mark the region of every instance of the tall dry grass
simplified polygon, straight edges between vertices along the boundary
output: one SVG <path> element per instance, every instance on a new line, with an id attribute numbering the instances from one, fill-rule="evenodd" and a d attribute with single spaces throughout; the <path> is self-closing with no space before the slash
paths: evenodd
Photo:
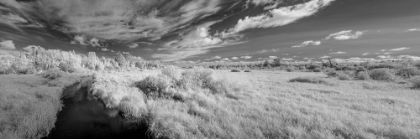
<path id="1" fill-rule="evenodd" d="M 61 110 L 62 104 L 60 100 L 62 96 L 62 92 L 65 87 L 71 85 L 79 80 L 79 77 L 71 76 L 64 76 L 49 78 L 53 76 L 48 76 L 46 79 L 39 76 L 31 75 L 0 75 L 0 139 L 34 139 L 46 136 L 54 126 L 57 113 Z"/>

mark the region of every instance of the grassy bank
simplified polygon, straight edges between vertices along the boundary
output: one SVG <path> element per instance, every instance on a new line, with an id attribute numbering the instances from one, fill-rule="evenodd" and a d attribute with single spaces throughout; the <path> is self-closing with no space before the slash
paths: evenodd
<path id="1" fill-rule="evenodd" d="M 405 139 L 420 137 L 420 132 L 415 129 L 420 129 L 420 107 L 418 90 L 410 89 L 411 84 L 397 84 L 392 82 L 370 81 L 344 81 L 333 78 L 327 78 L 323 73 L 290 73 L 275 71 L 256 71 L 249 73 L 233 73 L 229 71 L 214 71 L 199 68 L 184 70 L 173 68 L 165 68 L 159 73 L 139 72 L 135 74 L 114 73 L 98 74 L 92 87 L 92 91 L 103 99 L 109 107 L 118 108 L 132 118 L 143 118 L 148 123 L 150 136 L 168 138 L 317 138 L 321 139 L 336 138 L 392 138 Z M 291 79 L 300 78 L 318 82 L 290 82 Z M 319 85 L 318 81 L 327 82 Z"/>
<path id="2" fill-rule="evenodd" d="M 47 135 L 54 126 L 57 114 L 60 110 L 62 106 L 61 102 L 62 90 L 67 86 L 79 81 L 79 77 L 74 75 L 67 75 L 58 73 L 53 75 L 49 74 L 39 75 L 0 75 L 0 138 L 5 139 L 33 139 L 40 138 Z"/>

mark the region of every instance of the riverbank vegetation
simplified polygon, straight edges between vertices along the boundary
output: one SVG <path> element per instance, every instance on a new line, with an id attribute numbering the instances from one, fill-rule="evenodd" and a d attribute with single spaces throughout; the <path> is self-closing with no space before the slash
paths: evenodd
<path id="1" fill-rule="evenodd" d="M 86 85 L 91 95 L 101 100 L 107 108 L 116 109 L 127 119 L 138 119 L 139 123 L 148 127 L 147 131 L 149 138 L 318 138 L 322 139 L 337 138 L 390 138 L 407 139 L 419 137 L 420 119 L 419 87 L 420 83 L 419 63 L 409 61 L 350 63 L 335 63 L 331 62 L 298 64 L 267 61 L 255 66 L 240 65 L 196 67 L 185 69 L 155 61 L 145 61 L 138 57 L 120 53 L 114 58 L 97 57 L 94 52 L 86 55 L 56 50 L 39 50 L 35 48 L 25 52 L 17 52 L 0 56 L 0 83 L 0 138 L 40 138 L 46 136 L 54 126 L 57 114 L 62 106 L 63 89 L 77 82 L 82 82 L 82 76 L 92 76 Z"/>
<path id="2" fill-rule="evenodd" d="M 65 87 L 73 84 L 79 81 L 79 75 L 69 75 L 61 74 L 58 78 L 58 74 L 53 71 L 48 71 L 41 75 L 0 75 L 0 138 L 5 139 L 34 139 L 43 137 L 48 135 L 48 134 L 53 127 L 56 120 L 56 116 L 62 107 L 61 101 L 62 93 Z M 48 78 L 43 78 L 42 76 L 46 77 Z"/>

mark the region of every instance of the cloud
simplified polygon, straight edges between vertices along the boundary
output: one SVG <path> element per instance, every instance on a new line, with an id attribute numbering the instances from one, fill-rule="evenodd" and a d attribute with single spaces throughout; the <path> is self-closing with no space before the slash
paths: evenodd
<path id="1" fill-rule="evenodd" d="M 82 35 L 75 35 L 74 38 L 70 43 L 73 44 L 88 45 L 85 41 L 86 41 L 86 37 Z"/>
<path id="2" fill-rule="evenodd" d="M 247 59 L 245 60 L 250 59 L 253 57 L 251 56 L 242 56 L 239 58 L 243 59 Z"/>
<path id="3" fill-rule="evenodd" d="M 287 61 L 291 61 L 295 59 L 291 58 L 282 58 L 282 60 Z"/>
<path id="4" fill-rule="evenodd" d="M 310 45 L 317 46 L 321 45 L 321 41 L 317 41 L 309 40 L 311 41 L 306 41 L 299 45 L 292 46 L 292 48 L 296 48 L 305 47 Z"/>
<path id="5" fill-rule="evenodd" d="M 159 48 L 158 51 L 166 53 L 155 54 L 151 56 L 160 59 L 164 61 L 171 61 L 183 59 L 191 57 L 196 55 L 203 54 L 207 53 L 210 49 L 229 46 L 243 43 L 236 40 L 232 40 L 228 37 L 216 35 L 212 36 L 209 32 L 209 26 L 213 25 L 216 22 L 209 22 L 204 24 L 189 32 L 180 39 L 176 39 L 168 42 L 163 45 L 163 48 Z M 180 58 L 176 58 L 178 54 Z"/>
<path id="6" fill-rule="evenodd" d="M 156 54 L 152 55 L 152 57 L 161 59 L 162 60 L 167 61 L 171 61 L 183 59 L 196 55 L 200 54 L 204 54 L 208 52 L 209 49 L 213 48 L 222 47 L 229 44 L 227 44 L 220 38 L 211 36 L 208 31 L 209 30 L 208 26 L 212 25 L 211 24 L 207 24 L 192 31 L 182 38 L 178 40 L 174 40 L 166 43 L 163 46 L 163 48 L 159 48 L 158 51 L 165 51 L 170 53 L 164 54 Z M 179 58 L 176 58 L 178 54 Z M 164 56 L 167 55 L 169 56 Z"/>
<path id="7" fill-rule="evenodd" d="M 136 43 L 132 43 L 134 44 L 130 44 L 126 47 L 133 49 L 138 48 L 140 46 Z"/>
<path id="8" fill-rule="evenodd" d="M 256 52 L 261 53 L 275 52 L 277 52 L 281 49 L 272 49 L 268 50 L 264 49 Z"/>
<path id="9" fill-rule="evenodd" d="M 275 59 L 279 57 L 276 56 L 269 56 L 269 59 Z"/>
<path id="10" fill-rule="evenodd" d="M 220 9 L 221 0 L 49 0 L 35 1 L 17 2 L 14 0 L 1 0 L 0 4 L 5 5 L 8 12 L 20 13 L 27 21 L 43 21 L 42 23 L 48 26 L 54 26 L 54 29 L 70 34 L 77 34 L 107 40 L 118 40 L 133 41 L 137 39 L 157 39 L 168 33 L 192 24 L 196 21 L 202 19 L 218 12 Z"/>
<path id="11" fill-rule="evenodd" d="M 92 46 L 95 47 L 101 47 L 100 43 L 99 45 L 99 40 L 97 38 L 94 38 L 90 39 L 88 43 Z"/>
<path id="12" fill-rule="evenodd" d="M 333 52 L 329 54 L 346 54 L 348 52 L 339 51 L 337 52 Z"/>
<path id="13" fill-rule="evenodd" d="M 416 32 L 420 31 L 420 29 L 418 28 L 411 28 L 413 29 L 409 29 L 404 32 Z"/>
<path id="14" fill-rule="evenodd" d="M 332 2 L 335 0 L 312 0 L 310 1 L 305 3 L 299 4 L 292 6 L 284 7 L 276 9 L 271 10 L 264 14 L 257 16 L 251 17 L 247 17 L 243 19 L 240 19 L 233 29 L 232 27 L 232 32 L 233 32 L 237 33 L 248 29 L 259 28 L 265 28 L 276 27 L 286 25 L 294 22 L 302 18 L 310 16 L 316 13 L 321 9 L 327 6 Z"/>
<path id="15" fill-rule="evenodd" d="M 105 48 L 101 48 L 101 51 L 111 51 L 109 49 Z"/>
<path id="16" fill-rule="evenodd" d="M 240 58 L 237 57 L 233 57 L 230 59 L 234 60 L 238 60 Z"/>
<path id="17" fill-rule="evenodd" d="M 46 50 L 42 47 L 40 46 L 30 45 L 21 49 L 23 49 L 23 50 L 31 52 L 32 51 L 42 51 Z"/>
<path id="18" fill-rule="evenodd" d="M 380 55 L 376 57 L 379 57 L 377 58 L 384 59 L 389 59 L 393 57 L 390 55 Z"/>
<path id="19" fill-rule="evenodd" d="M 395 48 L 388 51 L 401 51 L 411 49 L 410 47 L 402 47 L 400 48 Z"/>
<path id="20" fill-rule="evenodd" d="M 329 40 L 333 38 L 333 39 L 338 40 L 346 40 L 357 39 L 362 36 L 365 32 L 366 31 L 357 31 L 353 32 L 352 30 L 344 30 L 346 31 L 342 31 L 335 33 L 331 34 L 324 39 Z"/>
<path id="21" fill-rule="evenodd" d="M 70 43 L 71 44 L 89 45 L 93 47 L 103 47 L 100 43 L 99 39 L 95 38 L 91 38 L 90 40 L 84 35 L 75 35 L 73 39 Z"/>
<path id="22" fill-rule="evenodd" d="M 12 40 L 8 40 L 0 42 L 0 49 L 7 49 L 12 50 L 16 49 L 16 48 Z"/>
<path id="23" fill-rule="evenodd" d="M 371 53 L 364 53 L 361 55 L 366 56 L 370 54 Z"/>
<path id="24" fill-rule="evenodd" d="M 420 57 L 418 56 L 405 55 L 401 55 L 397 57 L 398 59 L 407 60 L 412 60 L 416 61 L 420 60 Z"/>
<path id="25" fill-rule="evenodd" d="M 230 61 L 230 59 L 228 58 L 224 58 L 221 60 L 226 61 Z"/>
<path id="26" fill-rule="evenodd" d="M 215 60 L 219 60 L 223 58 L 220 56 L 215 56 L 213 57 L 205 60 L 208 61 Z"/>
<path id="27" fill-rule="evenodd" d="M 320 59 L 326 59 L 331 57 L 329 56 L 325 56 L 327 55 L 320 57 Z"/>

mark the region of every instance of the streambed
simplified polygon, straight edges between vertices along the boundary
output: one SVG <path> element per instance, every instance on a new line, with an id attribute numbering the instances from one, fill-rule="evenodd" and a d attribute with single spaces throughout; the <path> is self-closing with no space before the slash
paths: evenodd
<path id="1" fill-rule="evenodd" d="M 147 138 L 146 134 L 147 128 L 140 120 L 132 119 L 125 119 L 119 111 L 115 109 L 107 109 L 104 104 L 99 100 L 94 98 L 89 95 L 87 87 L 81 87 L 77 84 L 70 87 L 64 91 L 63 103 L 64 105 L 62 109 L 57 116 L 57 120 L 55 124 L 55 128 L 51 131 L 49 135 L 42 139 L 115 139 L 129 139 L 134 138 L 138 139 Z"/>

